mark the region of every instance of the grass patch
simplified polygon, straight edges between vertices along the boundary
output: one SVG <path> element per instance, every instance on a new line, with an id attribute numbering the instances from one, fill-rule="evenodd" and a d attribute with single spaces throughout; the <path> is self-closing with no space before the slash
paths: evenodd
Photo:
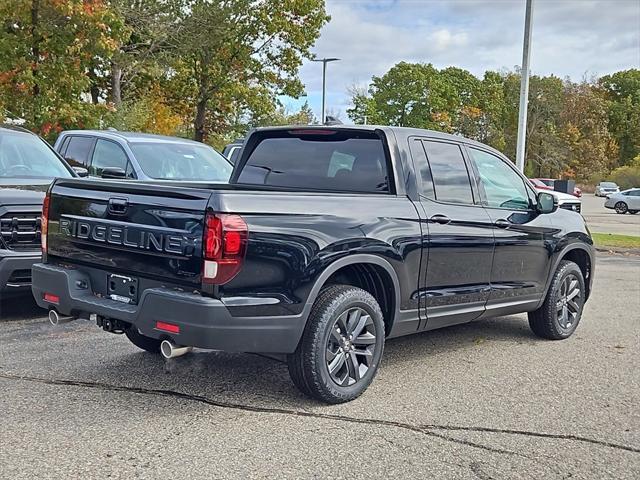
<path id="1" fill-rule="evenodd" d="M 640 249 L 640 236 L 598 233 L 592 233 L 592 237 L 597 247 L 605 248 L 609 247 L 630 248 L 636 248 Z"/>

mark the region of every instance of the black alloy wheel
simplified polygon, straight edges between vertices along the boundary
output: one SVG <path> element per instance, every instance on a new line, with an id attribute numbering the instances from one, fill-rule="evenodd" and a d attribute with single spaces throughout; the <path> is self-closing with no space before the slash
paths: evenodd
<path id="1" fill-rule="evenodd" d="M 364 377 L 371 366 L 375 353 L 377 332 L 376 327 L 370 315 L 360 307 L 354 307 L 347 310 L 338 317 L 331 328 L 331 334 L 328 338 L 325 352 L 327 369 L 332 380 L 339 386 L 349 386 L 354 384 Z"/>
<path id="2" fill-rule="evenodd" d="M 556 314 L 559 326 L 566 331 L 570 331 L 577 319 L 581 311 L 583 303 L 580 280 L 573 274 L 568 274 L 559 285 L 559 290 L 557 294 L 556 310 Z"/>
<path id="3" fill-rule="evenodd" d="M 614 208 L 615 208 L 616 213 L 620 214 L 624 214 L 628 211 L 628 207 L 626 203 L 621 201 L 616 203 Z"/>

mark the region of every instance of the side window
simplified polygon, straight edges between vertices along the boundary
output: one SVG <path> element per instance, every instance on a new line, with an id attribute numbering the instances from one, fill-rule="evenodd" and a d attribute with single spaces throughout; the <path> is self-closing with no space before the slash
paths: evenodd
<path id="1" fill-rule="evenodd" d="M 102 170 L 106 167 L 111 167 L 120 168 L 126 171 L 128 163 L 128 159 L 123 149 L 115 143 L 107 140 L 98 139 L 95 147 L 91 164 L 89 168 L 89 174 L 93 176 L 101 176 Z"/>
<path id="2" fill-rule="evenodd" d="M 469 175 L 460 147 L 456 144 L 431 141 L 423 142 L 431 172 L 435 197 L 438 201 L 450 203 L 465 204 L 473 204 L 474 202 L 472 190 Z"/>
<path id="3" fill-rule="evenodd" d="M 59 153 L 64 157 L 65 155 L 66 150 L 68 147 L 69 142 L 71 137 L 67 136 L 63 141 L 58 152 Z"/>
<path id="4" fill-rule="evenodd" d="M 632 196 L 640 197 L 640 190 L 634 190 L 629 193 Z"/>
<path id="5" fill-rule="evenodd" d="M 422 140 L 415 138 L 409 141 L 411 154 L 414 161 L 414 165 L 418 175 L 420 176 L 422 185 L 421 193 L 428 198 L 433 199 L 435 198 L 431 173 L 422 141 Z"/>
<path id="6" fill-rule="evenodd" d="M 496 156 L 474 148 L 468 148 L 471 156 L 478 169 L 481 184 L 484 189 L 487 200 L 488 207 L 516 209 L 519 210 L 527 210 L 529 207 L 529 198 L 523 179 L 508 165 L 500 158 Z"/>
<path id="7" fill-rule="evenodd" d="M 90 137 L 78 136 L 71 136 L 65 153 L 64 157 L 71 166 L 87 167 L 90 153 L 94 143 L 94 139 Z"/>

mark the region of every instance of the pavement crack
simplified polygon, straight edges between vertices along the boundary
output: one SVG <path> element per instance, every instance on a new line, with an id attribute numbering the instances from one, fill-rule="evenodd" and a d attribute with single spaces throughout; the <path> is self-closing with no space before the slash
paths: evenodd
<path id="1" fill-rule="evenodd" d="M 269 407 L 264 407 L 218 401 L 202 396 L 164 389 L 152 389 L 75 380 L 53 379 L 4 373 L 0 373 L 0 378 L 51 385 L 75 386 L 109 391 L 135 393 L 137 394 L 170 397 L 193 401 L 220 408 L 244 411 L 254 413 L 267 413 L 330 420 L 343 422 L 399 428 L 446 441 L 495 453 L 528 457 L 518 452 L 487 446 L 482 444 L 445 435 L 437 431 L 459 431 L 522 435 L 533 437 L 577 441 L 636 453 L 640 453 L 640 448 L 574 435 L 556 434 L 484 427 L 444 425 L 431 424 L 425 425 L 413 425 L 409 423 L 380 419 L 360 418 L 343 415 L 321 413 L 292 409 Z"/>
<path id="2" fill-rule="evenodd" d="M 516 435 L 540 438 L 556 439 L 582 442 L 590 444 L 628 451 L 635 453 L 640 453 L 640 448 L 590 438 L 571 434 L 559 434 L 540 432 L 511 429 L 503 429 L 487 427 L 444 425 L 429 424 L 421 426 L 427 430 L 458 431 L 505 434 L 510 435 Z"/>

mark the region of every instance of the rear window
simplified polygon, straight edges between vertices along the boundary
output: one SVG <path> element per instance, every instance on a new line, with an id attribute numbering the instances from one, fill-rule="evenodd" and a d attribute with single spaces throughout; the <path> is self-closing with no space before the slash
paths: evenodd
<path id="1" fill-rule="evenodd" d="M 251 153 L 238 178 L 238 183 L 244 184 L 263 185 L 314 190 L 374 193 L 385 193 L 390 191 L 387 163 L 383 141 L 374 132 L 351 132 L 326 130 L 321 133 L 311 133 L 316 131 L 307 130 L 308 133 L 286 132 L 269 133 L 270 136 L 261 140 Z"/>

